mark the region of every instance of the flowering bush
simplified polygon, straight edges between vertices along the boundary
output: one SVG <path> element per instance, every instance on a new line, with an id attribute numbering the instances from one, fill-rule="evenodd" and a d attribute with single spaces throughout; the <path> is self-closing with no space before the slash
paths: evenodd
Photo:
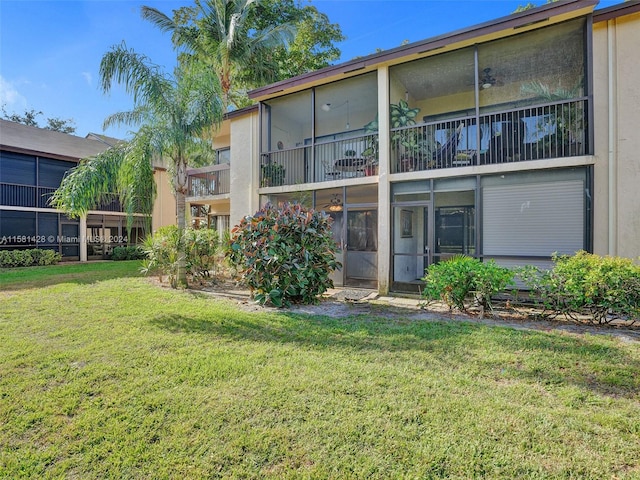
<path id="1" fill-rule="evenodd" d="M 331 229 L 331 218 L 326 214 L 309 209 L 298 204 L 285 204 L 282 209 L 268 205 L 253 215 L 245 217 L 232 231 L 226 250 L 227 256 L 252 292 L 253 297 L 261 304 L 271 304 L 279 307 L 288 306 L 292 303 L 317 303 L 318 296 L 334 285 L 329 274 L 342 265 L 334 259 L 338 248 L 333 239 Z"/>

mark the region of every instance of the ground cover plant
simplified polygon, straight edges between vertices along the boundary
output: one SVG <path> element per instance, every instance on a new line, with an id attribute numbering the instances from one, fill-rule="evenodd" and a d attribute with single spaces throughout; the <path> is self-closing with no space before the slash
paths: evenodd
<path id="1" fill-rule="evenodd" d="M 640 344 L 611 337 L 535 332 L 448 321 L 435 322 L 390 316 L 383 308 L 379 315 L 338 318 L 299 315 L 285 310 L 243 310 L 235 304 L 191 292 L 159 287 L 148 279 L 137 277 L 134 262 L 116 262 L 110 279 L 101 264 L 77 265 L 71 279 L 59 278 L 61 265 L 43 268 L 40 281 L 19 275 L 21 269 L 4 272 L 0 301 L 0 478 L 451 478 L 529 479 L 533 478 L 632 479 L 640 477 Z"/>

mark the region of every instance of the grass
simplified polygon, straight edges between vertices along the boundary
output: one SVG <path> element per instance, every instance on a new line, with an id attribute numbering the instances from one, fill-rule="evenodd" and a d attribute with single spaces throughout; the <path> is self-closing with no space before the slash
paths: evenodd
<path id="1" fill-rule="evenodd" d="M 63 283 L 92 283 L 108 279 L 125 277 L 140 276 L 140 261 L 106 261 L 104 262 L 78 263 L 62 263 L 51 266 L 19 268 L 0 268 L 0 291 L 15 290 L 30 288 L 38 288 Z"/>
<path id="2" fill-rule="evenodd" d="M 41 271 L 42 278 L 12 271 L 2 273 L 3 291 L 0 295 L 0 478 L 456 478 L 640 479 L 640 345 L 607 337 L 519 331 L 471 324 L 363 317 L 330 318 L 297 316 L 286 311 L 244 312 L 234 304 L 191 293 L 159 288 L 136 276 L 135 264 L 76 265 L 67 280 L 49 278 L 62 272 L 53 267 Z"/>

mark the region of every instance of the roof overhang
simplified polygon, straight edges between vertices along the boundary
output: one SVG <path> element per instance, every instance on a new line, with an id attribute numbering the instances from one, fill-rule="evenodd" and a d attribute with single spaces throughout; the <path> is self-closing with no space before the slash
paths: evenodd
<path id="1" fill-rule="evenodd" d="M 594 23 L 597 23 L 614 19 L 619 17 L 636 13 L 640 13 L 640 1 L 626 1 L 622 3 L 614 5 L 613 6 L 595 11 L 593 15 L 593 19 Z"/>
<path id="2" fill-rule="evenodd" d="M 473 26 L 458 30 L 449 33 L 349 61 L 268 85 L 249 92 L 249 98 L 259 101 L 326 83 L 372 71 L 383 65 L 392 65 L 418 59 L 471 45 L 509 36 L 590 14 L 599 0 L 562 0 L 522 12 L 516 13 Z"/>

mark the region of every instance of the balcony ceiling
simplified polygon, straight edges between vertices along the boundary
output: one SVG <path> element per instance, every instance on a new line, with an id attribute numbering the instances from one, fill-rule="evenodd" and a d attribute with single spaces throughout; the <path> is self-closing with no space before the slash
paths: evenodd
<path id="1" fill-rule="evenodd" d="M 527 33 L 526 41 L 518 41 L 518 36 L 508 38 L 481 45 L 478 52 L 479 64 L 478 77 L 482 77 L 484 68 L 491 68 L 491 75 L 497 79 L 500 85 L 519 84 L 535 79 L 542 75 L 551 75 L 564 72 L 569 64 L 582 65 L 582 48 L 568 48 L 569 45 L 580 46 L 582 42 L 575 36 L 582 36 L 582 30 L 572 21 L 560 26 L 554 27 L 553 34 L 546 30 Z M 472 91 L 475 83 L 473 47 L 435 56 L 391 67 L 392 78 L 404 86 L 413 99 L 421 100 L 436 96 L 447 96 Z M 541 72 L 537 65 L 545 65 L 545 70 Z"/>

